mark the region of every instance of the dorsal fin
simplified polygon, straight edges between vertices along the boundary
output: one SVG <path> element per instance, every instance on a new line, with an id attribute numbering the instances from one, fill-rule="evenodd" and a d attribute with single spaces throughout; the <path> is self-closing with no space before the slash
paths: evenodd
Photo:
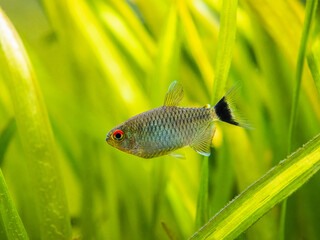
<path id="1" fill-rule="evenodd" d="M 182 100 L 183 96 L 183 88 L 181 84 L 176 81 L 175 81 L 173 82 L 172 82 L 165 97 L 164 106 L 177 106 L 180 101 Z"/>

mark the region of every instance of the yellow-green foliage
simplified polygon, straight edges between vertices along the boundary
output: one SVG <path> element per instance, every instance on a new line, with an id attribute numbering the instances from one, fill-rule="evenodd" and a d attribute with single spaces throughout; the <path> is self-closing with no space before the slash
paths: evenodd
<path id="1" fill-rule="evenodd" d="M 293 127 L 291 149 L 293 153 L 306 142 L 306 146 L 279 165 L 280 160 L 287 158 L 290 115 L 297 82 L 296 68 L 305 16 L 306 5 L 299 0 L 241 0 L 135 0 L 131 1 L 117 0 L 0 0 L 0 164 L 4 177 L 0 176 L 0 239 L 68 239 L 71 235 L 76 239 L 179 239 L 213 237 L 235 237 L 241 234 L 246 239 L 275 239 L 279 232 L 280 210 L 278 203 L 289 196 L 286 210 L 285 239 L 317 239 L 320 234 L 320 195 L 319 191 L 320 177 L 318 173 L 320 144 L 318 135 L 320 131 L 320 39 L 319 8 L 311 22 L 297 108 L 296 123 Z M 161 105 L 168 87 L 175 79 L 183 84 L 185 96 L 182 106 L 200 106 L 217 101 L 235 82 L 241 85 L 237 102 L 244 116 L 255 129 L 244 129 L 223 123 L 218 124 L 210 159 L 204 158 L 188 148 L 181 150 L 187 159 L 167 157 L 145 160 L 121 152 L 105 143 L 105 136 L 110 129 L 134 115 Z M 224 210 L 199 231 L 200 227 L 224 208 Z M 254 183 L 251 187 L 225 208 L 228 203 Z"/>

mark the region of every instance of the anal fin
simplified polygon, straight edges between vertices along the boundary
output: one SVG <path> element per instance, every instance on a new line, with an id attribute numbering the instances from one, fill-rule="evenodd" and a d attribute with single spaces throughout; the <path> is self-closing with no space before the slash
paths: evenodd
<path id="1" fill-rule="evenodd" d="M 213 123 L 211 123 L 202 131 L 198 134 L 194 140 L 190 145 L 190 147 L 200 154 L 206 156 L 210 156 L 210 148 L 213 137 L 216 129 Z"/>

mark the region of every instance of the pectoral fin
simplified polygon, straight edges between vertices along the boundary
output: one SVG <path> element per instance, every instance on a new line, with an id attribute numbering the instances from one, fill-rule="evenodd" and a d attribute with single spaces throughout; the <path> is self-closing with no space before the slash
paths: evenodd
<path id="1" fill-rule="evenodd" d="M 180 101 L 182 100 L 183 96 L 183 88 L 181 84 L 176 81 L 175 81 L 173 82 L 172 82 L 165 97 L 164 106 L 177 106 Z"/>
<path id="2" fill-rule="evenodd" d="M 213 123 L 211 123 L 198 135 L 190 145 L 190 147 L 200 154 L 204 155 L 205 156 L 210 156 L 210 146 L 216 129 Z"/>

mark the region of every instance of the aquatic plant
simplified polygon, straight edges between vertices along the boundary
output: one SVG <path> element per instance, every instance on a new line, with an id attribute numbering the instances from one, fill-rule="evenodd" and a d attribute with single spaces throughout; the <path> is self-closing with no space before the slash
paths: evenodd
<path id="1" fill-rule="evenodd" d="M 320 41 L 318 0 L 305 1 L 237 0 L 219 1 L 197 0 L 102 1 L 70 0 L 0 0 L 0 239 L 169 239 L 241 238 L 246 239 L 316 239 L 320 235 L 319 222 L 320 210 L 318 206 L 320 177 L 317 172 L 320 159 Z M 105 142 L 106 134 L 111 128 L 137 114 L 162 105 L 167 88 L 175 79 L 183 85 L 185 96 L 181 106 L 203 106 L 209 103 L 213 105 L 236 83 L 241 85 L 235 104 L 255 129 L 245 129 L 218 122 L 209 159 L 187 148 L 180 151 L 187 159 L 178 159 L 168 156 L 152 159 L 143 159 L 117 151 Z M 288 204 L 284 209 L 280 204 L 285 198 Z"/>

